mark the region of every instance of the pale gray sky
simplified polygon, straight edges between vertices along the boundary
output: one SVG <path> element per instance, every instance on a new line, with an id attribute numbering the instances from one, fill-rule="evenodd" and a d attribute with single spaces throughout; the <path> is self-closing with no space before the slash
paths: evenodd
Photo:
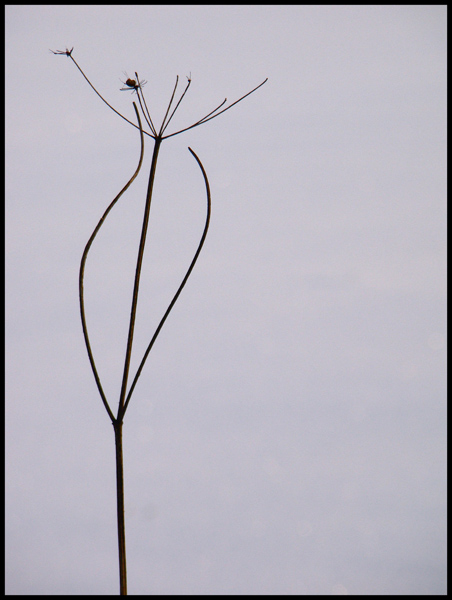
<path id="1" fill-rule="evenodd" d="M 154 119 L 159 124 L 178 74 L 183 85 L 191 72 L 192 85 L 174 120 L 173 131 L 193 123 L 225 98 L 233 101 L 268 77 L 267 85 L 216 120 L 162 143 L 143 272 L 134 357 L 135 369 L 197 246 L 205 215 L 204 183 L 187 146 L 193 147 L 207 170 L 212 190 L 212 225 L 198 264 L 153 349 L 126 415 L 124 429 L 127 557 L 129 594 L 445 594 L 445 262 L 446 194 L 445 187 L 446 7 L 440 6 L 30 6 L 6 6 L 6 510 L 6 593 L 11 594 L 118 594 L 118 580 L 113 429 L 97 391 L 84 346 L 78 309 L 78 268 L 84 245 L 105 208 L 131 175 L 138 159 L 139 135 L 99 100 L 71 61 L 48 51 L 74 47 L 74 56 L 105 98 L 132 119 L 132 94 L 118 91 L 125 71 L 148 80 L 144 91 Z M 87 316 L 101 377 L 112 407 L 117 405 L 130 307 L 131 291 L 152 143 L 149 138 L 141 176 L 115 208 L 91 251 L 86 272 Z"/>

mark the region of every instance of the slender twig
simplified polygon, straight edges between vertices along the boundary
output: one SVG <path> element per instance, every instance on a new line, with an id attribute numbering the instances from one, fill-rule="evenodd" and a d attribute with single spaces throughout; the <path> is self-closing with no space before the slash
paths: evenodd
<path id="1" fill-rule="evenodd" d="M 102 96 L 93 85 L 76 61 L 72 55 L 73 54 L 68 55 L 82 74 L 90 86 L 103 102 L 112 110 L 123 119 L 133 126 L 133 127 L 138 128 L 137 125 L 128 119 L 120 113 L 110 104 Z M 155 136 L 143 130 L 143 133 L 149 136 L 154 138 Z"/>
<path id="2" fill-rule="evenodd" d="M 258 89 L 267 82 L 268 78 L 267 78 L 252 90 L 243 96 L 221 111 L 214 115 L 209 117 L 208 115 L 199 121 L 190 126 L 168 135 L 162 139 L 167 139 L 174 136 L 200 125 L 205 123 L 217 117 L 225 112 L 241 101 L 248 96 Z M 217 110 L 224 102 L 220 106 L 209 114 L 211 114 Z"/>
<path id="3" fill-rule="evenodd" d="M 157 133 L 156 132 L 151 118 L 147 110 L 147 107 L 143 108 L 143 105 L 141 96 L 138 92 L 137 94 L 139 103 L 145 119 L 150 128 L 153 133 L 153 138 L 157 137 Z M 143 95 L 143 99 L 144 101 L 144 97 Z"/>
<path id="4" fill-rule="evenodd" d="M 171 107 L 175 94 L 178 85 L 179 77 L 177 74 L 176 79 L 176 80 L 172 94 L 165 113 L 164 117 L 162 121 L 161 128 L 159 133 L 160 135 L 162 134 L 164 125 Z"/>
<path id="5" fill-rule="evenodd" d="M 211 111 L 204 117 L 191 126 L 192 127 L 193 127 L 204 122 L 207 118 L 218 110 L 227 102 L 227 98 L 225 98 L 215 109 Z"/>
<path id="6" fill-rule="evenodd" d="M 160 129 L 160 134 L 161 136 L 168 126 L 170 122 L 177 110 L 183 99 L 191 84 L 191 79 L 188 79 L 188 81 L 185 89 L 180 98 L 167 122 L 162 122 L 161 131 Z"/>
<path id="7" fill-rule="evenodd" d="M 155 137 L 158 135 L 155 128 L 149 111 L 146 102 L 142 89 L 142 84 L 139 79 L 138 73 L 135 72 L 138 90 L 137 88 L 137 94 L 143 114 L 151 129 Z M 143 105 L 141 99 L 142 97 Z M 144 109 L 142 108 L 144 104 Z"/>

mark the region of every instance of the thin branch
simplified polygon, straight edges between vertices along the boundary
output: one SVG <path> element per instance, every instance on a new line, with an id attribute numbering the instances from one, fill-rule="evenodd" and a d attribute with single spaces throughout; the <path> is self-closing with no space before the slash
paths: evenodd
<path id="1" fill-rule="evenodd" d="M 157 133 L 155 128 L 149 111 L 146 103 L 142 88 L 142 84 L 139 79 L 137 71 L 135 73 L 137 80 L 137 94 L 139 102 L 145 118 L 153 133 L 156 138 Z M 144 111 L 139 92 L 141 92 L 141 95 L 145 109 Z"/>
<path id="2" fill-rule="evenodd" d="M 162 126 L 160 132 L 161 136 L 168 126 L 171 120 L 176 112 L 191 84 L 191 79 L 188 78 L 188 82 L 185 89 L 171 115 L 166 123 L 167 124 L 162 123 Z"/>
<path id="3" fill-rule="evenodd" d="M 82 74 L 90 86 L 94 91 L 107 106 L 123 119 L 134 127 L 140 129 L 137 125 L 125 117 L 106 101 L 96 89 L 87 77 L 81 68 L 73 57 L 72 54 L 68 54 L 68 55 Z M 155 139 L 155 136 L 143 130 L 142 130 L 144 134 Z M 60 52 L 55 52 L 58 53 Z"/>
<path id="4" fill-rule="evenodd" d="M 144 134 L 155 139 L 159 136 L 163 140 L 174 136 L 210 121 L 231 108 L 265 84 L 268 78 L 261 83 L 249 92 L 219 112 L 217 112 L 226 101 L 226 99 L 216 108 L 207 115 L 193 124 L 187 127 L 165 136 L 163 134 L 177 110 L 191 83 L 191 78 L 189 76 L 187 85 L 182 95 L 168 120 L 166 121 L 174 96 L 177 87 L 178 77 L 176 80 L 176 84 L 158 135 L 156 129 L 153 125 L 151 117 L 146 105 L 145 99 L 140 84 L 137 93 L 139 100 L 145 119 L 153 132 L 153 134 L 143 130 Z M 139 129 L 136 124 L 125 117 L 106 101 L 96 89 L 85 74 L 72 55 L 73 48 L 70 50 L 62 51 L 58 51 L 49 50 L 54 54 L 60 54 L 68 56 L 74 63 L 88 83 L 95 92 L 107 106 L 123 119 L 134 127 Z M 145 109 L 144 111 L 140 96 L 139 91 L 141 91 L 141 95 Z M 137 73 L 134 74 L 137 76 L 137 81 L 139 81 Z"/>
<path id="5" fill-rule="evenodd" d="M 266 79 L 252 90 L 234 102 L 226 108 L 221 111 L 213 116 L 212 115 L 210 118 L 206 118 L 201 122 L 204 123 L 213 119 L 217 117 L 228 110 L 258 89 L 265 84 L 268 80 L 268 78 L 266 78 Z"/>
<path id="6" fill-rule="evenodd" d="M 91 246 L 97 234 L 104 222 L 107 216 L 115 204 L 136 178 L 141 168 L 144 154 L 144 137 L 140 117 L 135 102 L 133 104 L 138 121 L 140 133 L 140 141 L 141 145 L 138 165 L 132 177 L 110 204 L 104 213 L 93 232 L 86 245 L 82 256 L 79 275 L 79 291 L 80 309 L 83 333 L 90 362 L 98 389 L 107 412 L 114 424 L 115 418 L 110 408 L 101 384 L 95 363 L 90 344 L 86 322 L 84 302 L 84 275 L 86 260 Z"/>
<path id="7" fill-rule="evenodd" d="M 207 214 L 204 229 L 197 250 L 184 278 L 160 322 L 147 348 L 134 378 L 126 399 L 122 416 L 123 417 L 127 408 L 136 384 L 139 378 L 145 363 L 150 352 L 168 316 L 177 300 L 189 277 L 195 265 L 204 244 L 207 234 L 209 226 L 211 213 L 211 199 L 210 188 L 206 172 L 200 160 L 193 150 L 189 146 L 189 150 L 196 160 L 202 172 L 206 186 L 207 200 Z"/>
<path id="8" fill-rule="evenodd" d="M 168 135 L 163 137 L 163 140 L 179 134 L 183 132 L 205 123 L 217 117 L 228 110 L 248 96 L 258 89 L 267 82 L 268 78 L 267 77 L 264 81 L 252 90 L 243 96 L 221 111 L 214 115 L 209 117 L 209 115 L 192 125 L 176 132 Z M 218 109 L 215 109 L 211 114 Z"/>
<path id="9" fill-rule="evenodd" d="M 160 130 L 160 135 L 162 134 L 163 128 L 165 122 L 171 107 L 175 94 L 178 84 L 179 77 L 177 74 L 175 84 L 169 103 L 166 112 L 162 121 L 162 124 Z"/>
<path id="10" fill-rule="evenodd" d="M 200 124 L 204 121 L 211 115 L 221 108 L 227 101 L 227 98 L 225 98 L 222 103 L 215 108 L 215 109 L 210 112 L 204 117 L 202 118 L 193 125 L 192 126 Z"/>
<path id="11" fill-rule="evenodd" d="M 156 136 L 157 138 L 157 134 L 151 118 L 149 113 L 147 110 L 147 106 L 146 109 L 146 113 L 145 111 L 143 107 L 143 103 L 140 94 L 139 95 L 137 91 L 138 100 L 145 119 L 150 128 L 153 133 L 152 137 L 155 139 Z M 144 94 L 142 97 L 144 102 Z M 148 114 L 146 116 L 147 111 Z"/>

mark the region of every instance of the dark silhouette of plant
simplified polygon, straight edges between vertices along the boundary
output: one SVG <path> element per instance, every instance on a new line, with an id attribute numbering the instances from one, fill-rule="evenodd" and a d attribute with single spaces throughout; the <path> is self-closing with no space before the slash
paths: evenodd
<path id="1" fill-rule="evenodd" d="M 187 84 L 175 106 L 171 112 L 179 80 L 178 76 L 166 112 L 159 130 L 154 125 L 142 90 L 147 81 L 141 80 L 135 71 L 135 79 L 127 77 L 120 91 L 129 91 L 136 94 L 143 118 L 150 131 L 143 129 L 140 113 L 135 102 L 133 104 L 137 120 L 137 124 L 126 118 L 105 100 L 92 84 L 72 55 L 73 49 L 62 51 L 50 51 L 54 54 L 67 56 L 71 59 L 93 90 L 109 108 L 139 131 L 140 135 L 140 155 L 137 167 L 133 175 L 107 208 L 96 226 L 87 243 L 82 256 L 79 274 L 79 292 L 80 310 L 83 333 L 90 363 L 102 401 L 114 427 L 116 455 L 117 504 L 118 537 L 120 584 L 120 595 L 127 595 L 127 589 L 125 535 L 122 432 L 124 416 L 129 404 L 130 400 L 147 358 L 162 327 L 187 281 L 202 249 L 208 230 L 211 212 L 211 199 L 209 182 L 204 168 L 199 158 L 192 149 L 188 148 L 200 167 L 205 182 L 207 198 L 207 213 L 204 229 L 197 249 L 189 267 L 178 289 L 165 312 L 144 354 L 130 387 L 127 391 L 136 315 L 141 271 L 150 212 L 152 194 L 159 151 L 162 141 L 210 121 L 231 108 L 263 85 L 267 79 L 239 99 L 222 109 L 228 99 L 223 100 L 217 107 L 195 123 L 176 132 L 164 135 L 169 125 L 191 84 L 191 76 L 187 78 Z M 84 276 L 86 260 L 93 241 L 111 210 L 120 198 L 133 182 L 141 169 L 144 151 L 144 135 L 154 138 L 154 147 L 150 170 L 141 235 L 137 260 L 125 360 L 118 407 L 116 418 L 110 407 L 100 381 L 90 343 L 85 316 L 84 293 Z"/>

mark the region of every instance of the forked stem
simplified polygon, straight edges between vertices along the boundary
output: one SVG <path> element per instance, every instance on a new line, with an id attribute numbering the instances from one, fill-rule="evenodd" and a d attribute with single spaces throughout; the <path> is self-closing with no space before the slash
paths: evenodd
<path id="1" fill-rule="evenodd" d="M 125 82 L 127 86 L 137 93 L 140 106 L 145 120 L 152 132 L 144 131 L 136 104 L 133 103 L 138 122 L 138 126 L 116 110 L 101 96 L 72 56 L 73 49 L 64 51 L 50 51 L 56 54 L 65 55 L 71 59 L 94 91 L 109 108 L 140 131 L 141 148 L 139 161 L 136 171 L 124 187 L 108 206 L 89 239 L 82 256 L 79 275 L 79 289 L 80 309 L 83 333 L 90 363 L 101 398 L 114 427 L 116 463 L 118 540 L 120 585 L 120 595 L 127 595 L 126 546 L 125 537 L 124 490 L 123 447 L 122 434 L 124 416 L 136 385 L 148 356 L 169 314 L 178 298 L 192 271 L 204 244 L 209 226 L 211 211 L 211 199 L 209 182 L 203 165 L 193 150 L 188 148 L 200 167 L 205 182 L 207 198 L 207 214 L 204 229 L 197 249 L 190 265 L 184 277 L 160 322 L 145 352 L 128 392 L 127 389 L 130 367 L 142 266 L 158 157 L 161 144 L 163 140 L 208 122 L 228 110 L 262 86 L 267 79 L 243 96 L 225 108 L 226 99 L 208 114 L 188 127 L 167 135 L 163 135 L 175 114 L 191 84 L 191 76 L 187 78 L 188 82 L 175 107 L 170 114 L 178 83 L 178 76 L 158 134 L 150 115 L 137 72 L 135 86 L 133 80 Z M 141 235 L 137 259 L 125 359 L 117 415 L 114 416 L 102 387 L 95 363 L 89 339 L 86 321 L 84 301 L 84 274 L 87 257 L 91 246 L 99 230 L 112 208 L 135 179 L 141 168 L 144 150 L 144 133 L 154 139 L 154 147 L 149 177 Z"/>
<path id="2" fill-rule="evenodd" d="M 207 234 L 209 226 L 211 213 L 211 198 L 209 182 L 204 168 L 199 158 L 191 148 L 188 148 L 196 160 L 202 172 L 205 182 L 207 198 L 207 212 L 205 224 L 203 232 L 197 249 L 190 265 L 178 289 L 169 305 L 158 326 L 146 350 L 130 388 L 124 406 L 123 417 L 126 411 L 133 392 L 147 358 L 169 314 L 176 302 L 192 271 L 195 265 L 204 244 Z"/>
<path id="3" fill-rule="evenodd" d="M 150 212 L 151 202 L 158 156 L 162 138 L 156 136 L 154 144 L 154 148 L 149 178 L 146 200 L 141 236 L 137 260 L 132 301 L 129 329 L 126 352 L 123 374 L 119 403 L 117 418 L 118 421 L 122 421 L 124 413 L 124 405 L 127 387 L 133 341 L 135 323 L 139 288 L 141 272 L 147 232 Z"/>

